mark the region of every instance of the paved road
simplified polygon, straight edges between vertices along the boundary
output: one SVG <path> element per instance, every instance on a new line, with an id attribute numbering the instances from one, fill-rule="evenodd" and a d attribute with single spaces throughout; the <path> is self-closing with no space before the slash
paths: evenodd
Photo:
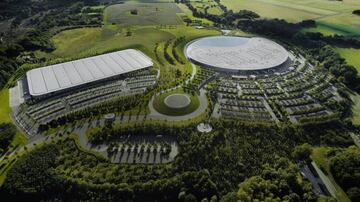
<path id="1" fill-rule="evenodd" d="M 33 136 L 29 137 L 29 141 L 28 144 L 18 148 L 7 156 L 10 157 L 16 154 L 15 153 L 24 151 L 24 150 L 33 148 L 36 145 L 47 142 L 51 142 L 52 140 L 60 137 L 59 134 L 66 136 L 68 132 L 78 134 L 81 146 L 89 150 L 94 150 L 99 152 L 105 155 L 104 153 L 107 148 L 107 145 L 100 145 L 99 147 L 95 147 L 90 144 L 86 136 L 86 131 L 90 128 L 95 127 L 99 127 L 104 126 L 104 119 L 98 119 L 100 120 L 95 120 L 88 123 L 75 125 L 59 131 L 53 134 L 45 136 L 41 134 L 37 134 Z M 156 111 L 153 107 L 153 102 L 154 96 L 149 103 L 150 113 L 151 114 L 145 115 L 119 116 L 116 117 L 114 123 L 117 124 L 129 122 L 133 121 L 156 120 L 165 120 L 178 121 L 187 120 L 191 118 L 195 117 L 205 112 L 207 108 L 208 104 L 206 95 L 206 91 L 202 89 L 200 92 L 199 99 L 200 105 L 198 109 L 191 113 L 186 115 L 180 116 L 170 116 L 161 114 Z M 196 66 L 192 63 L 192 74 L 189 79 L 185 83 L 189 82 L 195 77 L 196 71 Z M 170 89 L 165 90 L 168 91 L 173 90 L 182 87 L 182 85 L 178 85 Z M 4 156 L 0 158 L 0 163 L 4 158 Z"/>

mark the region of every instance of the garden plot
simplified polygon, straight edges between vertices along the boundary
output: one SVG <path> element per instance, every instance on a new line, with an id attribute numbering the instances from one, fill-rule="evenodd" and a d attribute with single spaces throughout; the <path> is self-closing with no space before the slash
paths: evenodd
<path id="1" fill-rule="evenodd" d="M 136 163 L 151 164 L 168 163 L 174 160 L 175 156 L 179 153 L 179 146 L 174 137 L 160 135 L 156 136 L 130 135 L 122 135 L 117 139 L 119 140 L 111 142 L 109 146 L 98 146 L 98 149 L 92 148 L 101 152 L 108 157 L 110 157 L 113 162 L 120 163 Z"/>

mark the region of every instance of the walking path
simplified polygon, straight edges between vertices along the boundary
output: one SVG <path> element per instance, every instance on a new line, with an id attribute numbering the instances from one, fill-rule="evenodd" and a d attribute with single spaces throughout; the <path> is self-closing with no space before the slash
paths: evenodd
<path id="1" fill-rule="evenodd" d="M 101 145 L 96 147 L 89 142 L 86 135 L 86 131 L 90 128 L 95 127 L 101 127 L 105 125 L 105 121 L 102 117 L 102 119 L 96 120 L 83 124 L 78 124 L 72 127 L 68 127 L 53 134 L 48 135 L 38 134 L 30 137 L 28 144 L 18 148 L 14 151 L 7 155 L 8 158 L 16 154 L 24 151 L 42 143 L 49 143 L 53 140 L 60 137 L 60 134 L 67 137 L 67 133 L 75 133 L 79 138 L 80 145 L 87 150 L 96 151 L 106 156 L 108 152 L 105 150 L 109 147 L 106 145 Z M 201 88 L 199 97 L 200 106 L 193 112 L 189 114 L 181 116 L 170 116 L 161 114 L 156 111 L 153 106 L 154 96 L 151 99 L 148 105 L 150 110 L 150 114 L 144 115 L 119 116 L 115 117 L 114 124 L 119 124 L 133 121 L 156 120 L 165 120 L 178 121 L 187 120 L 200 115 L 205 112 L 208 106 L 208 101 L 206 95 L 206 91 Z M 192 73 L 189 79 L 185 81 L 186 84 L 191 81 L 195 77 L 196 73 L 196 66 L 191 63 L 192 67 Z M 177 154 L 177 149 L 173 149 L 168 160 L 172 160 Z M 179 85 L 165 91 L 166 92 L 182 87 L 182 84 Z M 6 157 L 4 156 L 0 158 L 0 162 Z"/>

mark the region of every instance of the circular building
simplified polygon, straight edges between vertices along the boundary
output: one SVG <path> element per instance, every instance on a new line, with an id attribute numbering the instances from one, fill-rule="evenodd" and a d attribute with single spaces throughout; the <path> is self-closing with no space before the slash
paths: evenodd
<path id="1" fill-rule="evenodd" d="M 164 101 L 165 105 L 170 108 L 177 109 L 185 108 L 186 107 L 190 105 L 191 101 L 190 97 L 188 95 L 182 94 L 173 94 L 168 96 L 167 96 Z"/>
<path id="2" fill-rule="evenodd" d="M 242 37 L 220 36 L 216 36 L 214 37 L 207 37 L 199 39 L 189 43 L 186 47 L 185 54 L 192 62 L 207 67 L 213 68 L 218 71 L 230 73 L 251 74 L 255 73 L 255 74 L 263 72 L 270 72 L 288 65 L 290 61 L 288 51 L 280 45 L 268 39 L 257 37 L 250 38 Z"/>

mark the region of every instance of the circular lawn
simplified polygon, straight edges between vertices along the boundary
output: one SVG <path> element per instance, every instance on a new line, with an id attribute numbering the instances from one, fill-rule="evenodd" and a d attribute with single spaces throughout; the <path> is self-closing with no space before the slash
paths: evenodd
<path id="1" fill-rule="evenodd" d="M 155 110 L 162 114 L 172 116 L 180 116 L 188 114 L 194 112 L 199 106 L 199 101 L 198 96 L 185 93 L 183 91 L 177 90 L 161 94 L 155 97 L 153 104 Z"/>

